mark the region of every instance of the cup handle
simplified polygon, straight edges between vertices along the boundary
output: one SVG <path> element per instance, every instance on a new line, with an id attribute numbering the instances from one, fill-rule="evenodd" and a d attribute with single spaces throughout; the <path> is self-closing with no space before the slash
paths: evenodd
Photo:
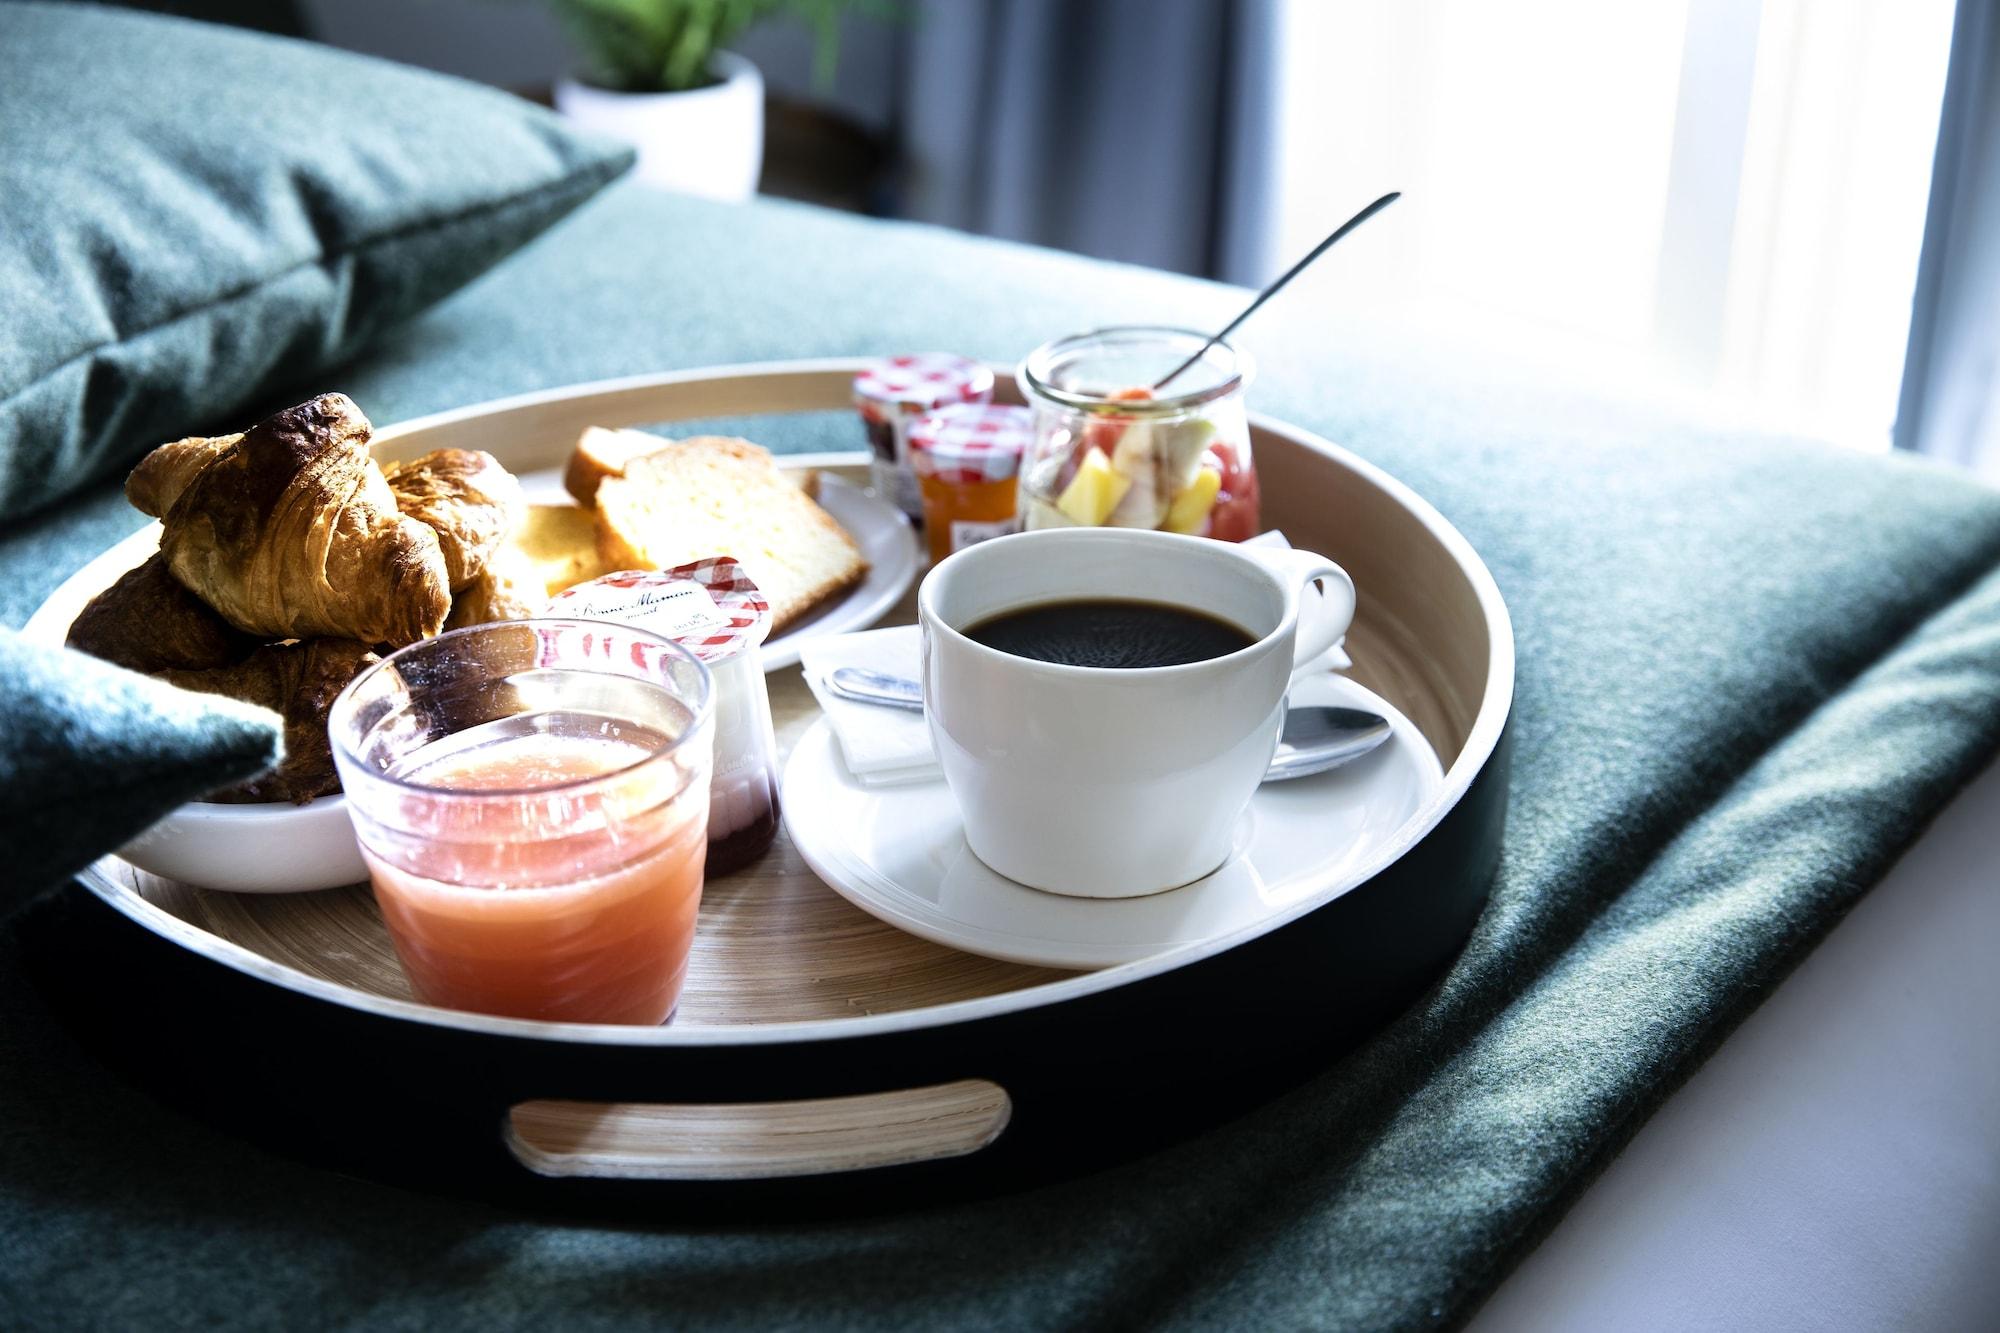
<path id="1" fill-rule="evenodd" d="M 1298 626 L 1295 642 L 1293 670 L 1298 671 L 1332 648 L 1349 630 L 1356 610 L 1356 593 L 1351 579 L 1339 565 L 1328 558 L 1309 551 L 1240 548 L 1292 582 L 1296 590 Z M 1308 596 L 1317 583 L 1319 597 Z"/>

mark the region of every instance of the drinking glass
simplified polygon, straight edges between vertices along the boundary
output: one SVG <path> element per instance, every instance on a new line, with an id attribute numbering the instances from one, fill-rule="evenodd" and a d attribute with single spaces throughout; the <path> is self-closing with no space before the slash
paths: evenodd
<path id="1" fill-rule="evenodd" d="M 706 667 L 678 644 L 641 630 L 605 622 L 547 619 L 476 625 L 402 648 L 357 677 L 337 699 L 328 717 L 333 754 L 380 909 L 415 996 L 438 1006 L 526 1018 L 655 1025 L 671 1015 L 684 981 L 701 893 L 712 755 L 712 686 Z"/>

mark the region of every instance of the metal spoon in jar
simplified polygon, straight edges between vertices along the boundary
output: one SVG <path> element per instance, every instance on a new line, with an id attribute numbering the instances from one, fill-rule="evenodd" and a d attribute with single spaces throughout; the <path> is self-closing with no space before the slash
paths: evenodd
<path id="1" fill-rule="evenodd" d="M 1216 333 L 1191 356 L 1151 386 L 1152 391 L 1157 392 L 1200 361 L 1209 349 L 1243 323 L 1267 301 L 1341 239 L 1400 197 L 1400 191 L 1392 191 L 1374 201 L 1344 223 L 1277 279 L 1263 289 L 1243 311 Z"/>
<path id="2" fill-rule="evenodd" d="M 1263 782 L 1274 782 L 1309 776 L 1336 768 L 1373 751 L 1390 738 L 1393 729 L 1385 718 L 1363 710 L 1334 706 L 1302 706 L 1288 709 L 1278 747 Z M 854 667 L 840 667 L 831 672 L 826 683 L 835 694 L 854 701 L 921 711 L 923 706 L 920 682 Z"/>

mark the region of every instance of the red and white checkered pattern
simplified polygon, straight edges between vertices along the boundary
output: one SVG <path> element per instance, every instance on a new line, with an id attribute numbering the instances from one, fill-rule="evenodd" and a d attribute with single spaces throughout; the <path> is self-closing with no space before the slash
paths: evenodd
<path id="1" fill-rule="evenodd" d="M 618 627 L 599 624 L 587 619 L 579 623 L 564 623 L 553 619 L 533 624 L 537 643 L 535 666 L 584 669 L 593 664 L 621 661 L 645 675 L 662 676 L 668 669 L 669 652 L 656 640 L 639 638 L 619 633 Z"/>
<path id="2" fill-rule="evenodd" d="M 910 463 L 916 473 L 956 484 L 973 484 L 1004 480 L 1015 475 L 1033 435 L 1032 413 L 1026 407 L 959 403 L 938 409 L 913 425 L 909 431 Z"/>
<path id="3" fill-rule="evenodd" d="M 769 630 L 770 610 L 768 601 L 735 558 L 724 556 L 697 561 L 665 571 L 620 571 L 563 590 L 550 600 L 550 613 L 560 615 L 571 604 L 588 600 L 598 618 L 620 620 L 616 610 L 617 597 L 607 597 L 607 593 L 626 592 L 636 608 L 644 594 L 686 582 L 700 585 L 729 624 L 699 634 L 667 635 L 705 663 L 715 666 L 763 642 Z M 649 629 L 643 616 L 632 616 L 629 622 Z"/>
<path id="4" fill-rule="evenodd" d="M 977 361 L 953 354 L 931 353 L 896 356 L 880 360 L 853 380 L 853 395 L 859 407 L 924 413 L 945 403 L 984 402 L 990 399 L 994 384 L 993 371 Z"/>

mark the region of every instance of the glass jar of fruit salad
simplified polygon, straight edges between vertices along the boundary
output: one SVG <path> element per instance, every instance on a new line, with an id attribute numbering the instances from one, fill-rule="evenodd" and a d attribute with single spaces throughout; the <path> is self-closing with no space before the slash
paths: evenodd
<path id="1" fill-rule="evenodd" d="M 1252 372 L 1248 356 L 1219 341 L 1157 394 L 1150 387 L 1197 353 L 1207 335 L 1165 327 L 1115 327 L 1079 334 L 1044 344 L 1023 360 L 1016 377 L 1034 415 L 1033 436 L 1020 473 L 1018 505 L 1023 528 L 1110 526 L 1155 529 L 1241 542 L 1261 531 L 1257 480 L 1250 446 L 1243 392 Z"/>
<path id="2" fill-rule="evenodd" d="M 1017 473 L 1025 449 L 1032 437 L 1032 414 L 1024 407 L 966 403 L 944 407 L 915 423 L 909 431 L 910 459 L 921 493 L 931 561 L 935 563 L 970 544 L 1017 531 Z"/>

